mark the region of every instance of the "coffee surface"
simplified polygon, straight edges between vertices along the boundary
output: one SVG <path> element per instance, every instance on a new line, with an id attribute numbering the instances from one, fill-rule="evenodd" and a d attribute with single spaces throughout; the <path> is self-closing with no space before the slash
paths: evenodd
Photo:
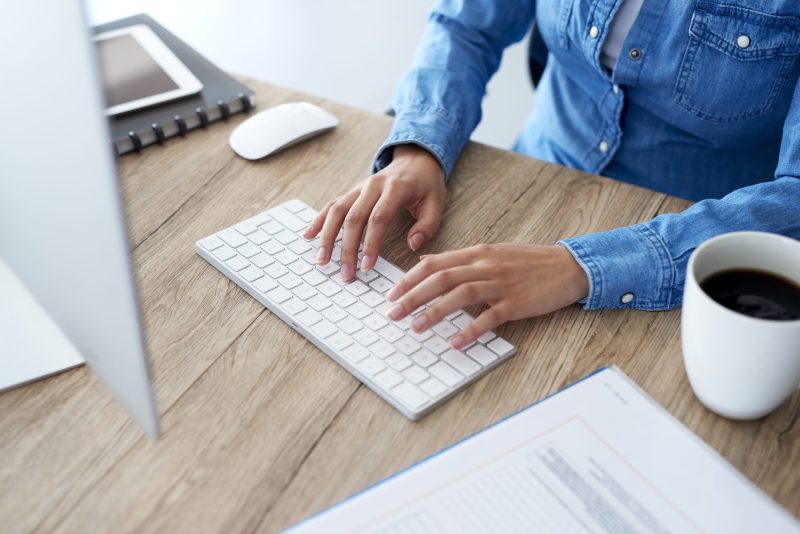
<path id="1" fill-rule="evenodd" d="M 731 269 L 712 274 L 700 283 L 701 287 L 713 300 L 732 310 L 756 318 L 783 321 L 800 319 L 800 286 L 781 276 L 763 271 L 744 269 Z"/>

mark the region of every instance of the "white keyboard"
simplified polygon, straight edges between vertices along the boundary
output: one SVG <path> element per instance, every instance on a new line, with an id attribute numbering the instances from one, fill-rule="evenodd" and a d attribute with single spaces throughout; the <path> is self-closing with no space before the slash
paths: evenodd
<path id="1" fill-rule="evenodd" d="M 358 271 L 355 281 L 344 283 L 339 276 L 340 232 L 329 265 L 315 265 L 320 238 L 307 240 L 301 236 L 317 212 L 296 198 L 197 242 L 197 253 L 412 421 L 418 419 L 516 352 L 516 347 L 491 332 L 486 333 L 475 343 L 461 351 L 452 350 L 447 340 L 473 319 L 464 311 L 456 312 L 420 335 L 410 328 L 411 316 L 396 322 L 386 318 L 385 313 L 391 305 L 383 296 L 404 273 L 398 268 L 379 257 L 373 270 L 369 272 Z M 413 315 L 425 310 L 423 305 Z"/>

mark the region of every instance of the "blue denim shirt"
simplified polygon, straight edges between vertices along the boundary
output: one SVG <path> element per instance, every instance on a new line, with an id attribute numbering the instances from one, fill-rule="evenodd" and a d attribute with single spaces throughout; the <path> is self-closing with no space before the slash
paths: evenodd
<path id="1" fill-rule="evenodd" d="M 391 159 L 391 146 L 414 142 L 433 153 L 449 176 L 480 117 L 480 107 L 486 84 L 499 65 L 503 49 L 524 36 L 534 18 L 551 54 L 536 94 L 535 105 L 513 150 L 521 153 L 700 202 L 680 214 L 667 214 L 634 226 L 561 240 L 588 274 L 590 285 L 585 308 L 669 309 L 681 303 L 687 260 L 694 248 L 713 235 L 736 230 L 762 230 L 800 238 L 800 22 L 799 0 L 716 0 L 680 1 L 646 0 L 625 41 L 616 69 L 611 73 L 599 62 L 601 47 L 621 0 L 472 0 L 442 0 L 434 9 L 412 67 L 399 84 L 394 103 L 396 118 L 391 133 L 376 155 L 374 170 L 382 169 Z"/>

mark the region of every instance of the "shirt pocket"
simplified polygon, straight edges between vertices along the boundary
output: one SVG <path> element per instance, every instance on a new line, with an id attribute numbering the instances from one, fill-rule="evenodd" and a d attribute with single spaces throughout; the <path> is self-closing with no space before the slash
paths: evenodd
<path id="1" fill-rule="evenodd" d="M 696 5 L 689 27 L 689 41 L 682 60 L 673 94 L 673 101 L 687 111 L 705 120 L 718 123 L 743 120 L 767 113 L 772 110 L 800 50 L 800 17 L 772 15 L 741 7 L 700 1 Z"/>

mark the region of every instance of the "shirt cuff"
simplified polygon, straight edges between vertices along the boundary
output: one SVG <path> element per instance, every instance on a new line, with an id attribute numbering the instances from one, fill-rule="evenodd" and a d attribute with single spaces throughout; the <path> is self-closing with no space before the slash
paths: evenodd
<path id="1" fill-rule="evenodd" d="M 680 288 L 674 288 L 677 279 L 676 267 L 662 238 L 651 228 L 644 223 L 632 226 L 562 240 L 557 243 L 567 248 L 586 273 L 589 281 L 589 291 L 584 303 L 585 310 L 608 308 L 651 310 L 668 310 L 679 304 Z"/>
<path id="2" fill-rule="evenodd" d="M 380 147 L 374 157 L 372 169 L 373 173 L 378 172 L 384 168 L 392 161 L 393 147 L 402 144 L 415 144 L 425 149 L 435 157 L 444 170 L 445 180 L 449 178 L 459 154 L 463 148 L 463 144 L 458 140 L 459 122 L 442 108 L 423 106 L 414 106 L 403 109 L 396 117 L 390 134 Z"/>

